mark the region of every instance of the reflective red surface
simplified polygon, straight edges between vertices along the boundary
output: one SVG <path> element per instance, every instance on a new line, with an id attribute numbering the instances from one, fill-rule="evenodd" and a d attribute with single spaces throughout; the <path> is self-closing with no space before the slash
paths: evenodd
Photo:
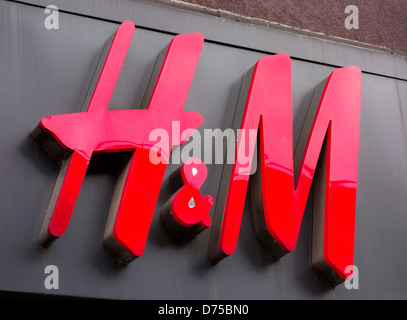
<path id="1" fill-rule="evenodd" d="M 172 202 L 171 209 L 174 219 L 182 226 L 190 227 L 199 223 L 204 230 L 212 224 L 209 212 L 213 204 L 213 198 L 209 195 L 203 197 L 199 189 L 205 181 L 207 174 L 207 169 L 205 164 L 198 159 L 192 158 L 181 166 L 181 176 L 185 185 L 177 192 Z"/>
<path id="2" fill-rule="evenodd" d="M 190 134 L 203 123 L 203 117 L 198 113 L 183 110 L 203 44 L 203 36 L 197 33 L 176 36 L 170 43 L 153 89 L 147 110 L 107 110 L 109 102 L 118 78 L 135 29 L 133 22 L 125 21 L 117 30 L 95 88 L 86 112 L 44 117 L 38 126 L 53 137 L 58 143 L 60 147 L 73 152 L 49 222 L 48 233 L 53 238 L 61 236 L 67 228 L 88 164 L 93 152 L 106 152 L 135 151 L 125 174 L 125 184 L 122 192 L 113 230 L 113 235 L 117 242 L 133 256 L 139 256 L 143 253 L 152 217 L 164 174 L 173 145 L 181 144 L 189 138 Z M 169 135 L 170 145 L 165 149 L 154 150 L 156 141 L 150 141 L 150 133 L 155 129 L 161 129 Z M 183 135 L 183 140 L 171 139 L 173 122 L 179 122 L 181 133 L 188 129 L 189 134 Z M 149 157 L 157 151 L 162 160 L 159 164 L 152 164 Z"/>
<path id="3" fill-rule="evenodd" d="M 261 186 L 265 224 L 269 233 L 277 242 L 283 251 L 290 252 L 295 248 L 305 207 L 324 139 L 327 135 L 327 165 L 325 187 L 324 251 L 324 258 L 327 264 L 345 279 L 345 266 L 353 265 L 358 156 L 361 90 L 361 70 L 356 67 L 348 67 L 335 70 L 327 80 L 310 132 L 296 182 L 294 179 L 293 152 L 293 119 L 290 57 L 284 54 L 261 58 L 257 63 L 253 73 L 241 127 L 243 129 L 260 129 L 260 156 Z M 249 176 L 244 169 L 248 164 L 242 165 L 236 160 L 231 176 L 219 243 L 219 251 L 225 256 L 232 254 L 236 249 Z M 244 152 L 252 159 L 254 147 L 246 143 Z M 236 154 L 240 152 L 241 145 L 239 141 Z"/>

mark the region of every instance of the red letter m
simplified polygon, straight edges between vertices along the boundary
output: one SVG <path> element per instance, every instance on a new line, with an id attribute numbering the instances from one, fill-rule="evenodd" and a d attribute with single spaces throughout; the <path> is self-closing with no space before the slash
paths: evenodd
<path id="1" fill-rule="evenodd" d="M 235 126 L 241 129 L 236 152 L 236 160 L 234 164 L 224 169 L 215 211 L 215 221 L 212 233 L 209 255 L 209 259 L 213 264 L 234 252 L 237 243 L 249 178 L 249 169 L 252 165 L 255 148 L 253 144 L 241 142 L 249 140 L 249 130 L 257 130 L 259 145 L 257 170 L 251 181 L 254 225 L 258 239 L 278 259 L 295 248 L 304 211 L 312 181 L 315 177 L 315 196 L 313 206 L 313 267 L 325 276 L 334 286 L 340 283 L 346 278 L 345 272 L 346 266 L 354 264 L 354 242 L 360 115 L 361 87 L 361 70 L 356 67 L 339 68 L 317 87 L 294 157 L 293 149 L 291 67 L 289 55 L 281 54 L 262 58 L 246 76 L 243 83 L 240 101 L 235 119 L 242 121 Z M 242 155 L 247 155 L 250 161 L 242 164 Z"/>

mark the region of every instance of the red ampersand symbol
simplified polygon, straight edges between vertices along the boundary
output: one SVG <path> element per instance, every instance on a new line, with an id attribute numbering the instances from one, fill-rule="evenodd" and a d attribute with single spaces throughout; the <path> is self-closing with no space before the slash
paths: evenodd
<path id="1" fill-rule="evenodd" d="M 207 176 L 207 170 L 206 165 L 200 160 L 195 158 L 191 158 L 170 176 L 170 180 L 173 186 L 178 190 L 166 203 L 163 207 L 161 213 L 161 220 L 164 227 L 169 233 L 174 234 L 188 233 L 196 235 L 211 226 L 212 221 L 209 212 L 214 202 L 213 197 L 209 195 L 203 196 L 199 189 L 203 184 Z"/>

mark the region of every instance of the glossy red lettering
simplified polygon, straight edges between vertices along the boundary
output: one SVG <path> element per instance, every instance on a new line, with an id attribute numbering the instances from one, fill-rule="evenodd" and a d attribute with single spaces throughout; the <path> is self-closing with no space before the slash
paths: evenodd
<path id="1" fill-rule="evenodd" d="M 277 260 L 295 248 L 305 206 L 320 154 L 324 154 L 321 159 L 323 169 L 317 179 L 316 188 L 320 195 L 319 200 L 314 202 L 314 221 L 318 217 L 324 221 L 322 226 L 314 225 L 314 229 L 319 229 L 319 234 L 314 236 L 314 268 L 328 276 L 328 280 L 336 284 L 346 279 L 345 268 L 354 264 L 354 239 L 357 181 L 361 88 L 361 73 L 358 67 L 348 67 L 335 70 L 326 81 L 317 88 L 295 157 L 298 167 L 296 180 L 294 180 L 291 71 L 290 57 L 284 54 L 261 58 L 246 78 L 248 82 L 243 85 L 244 112 L 240 128 L 259 130 L 259 160 L 256 173 L 252 180 L 253 219 L 258 238 L 272 253 Z M 234 252 L 237 244 L 249 177 L 247 167 L 251 168 L 251 164 L 239 164 L 238 154 L 243 152 L 253 157 L 254 149 L 239 150 L 243 136 L 240 135 L 236 153 L 237 157 L 230 174 L 223 174 L 221 188 L 227 190 L 218 199 L 216 217 L 217 225 L 212 231 L 209 259 L 214 263 Z M 323 234 L 322 244 L 317 241 Z"/>
<path id="2" fill-rule="evenodd" d="M 216 263 L 234 252 L 237 245 L 249 178 L 251 182 L 253 220 L 257 236 L 263 245 L 278 259 L 295 249 L 302 219 L 312 182 L 315 182 L 313 209 L 313 266 L 334 286 L 346 279 L 346 268 L 354 263 L 354 250 L 361 92 L 361 70 L 355 66 L 337 69 L 317 87 L 294 156 L 293 151 L 293 125 L 291 64 L 289 56 L 280 54 L 262 58 L 245 76 L 234 122 L 234 129 L 239 129 L 234 165 L 224 166 L 216 207 L 210 243 L 209 260 Z M 62 164 L 40 235 L 40 244 L 46 247 L 63 234 L 67 228 L 91 158 L 94 153 L 131 151 L 131 156 L 120 175 L 112 201 L 103 241 L 107 248 L 123 265 L 143 254 L 158 196 L 173 146 L 186 142 L 194 130 L 203 123 L 203 117 L 198 113 L 183 110 L 203 45 L 203 36 L 197 33 L 176 36 L 160 56 L 148 90 L 148 103 L 139 110 L 107 110 L 134 32 L 134 23 L 127 21 L 119 27 L 110 45 L 104 52 L 105 59 L 100 67 L 82 112 L 44 117 L 30 135 Z M 175 193 L 162 208 L 161 219 L 166 230 L 175 234 L 192 231 L 194 235 L 212 226 L 210 212 L 213 202 L 212 196 L 202 196 L 199 190 L 206 178 L 207 168 L 199 159 L 191 159 L 180 167 L 172 177 L 176 182 Z M 156 128 L 168 134 L 161 145 L 151 140 L 151 134 Z M 254 142 L 257 133 L 258 151 Z M 251 176 L 254 167 L 257 171 Z"/>
<path id="3" fill-rule="evenodd" d="M 118 78 L 135 29 L 134 23 L 127 21 L 118 28 L 111 45 L 85 112 L 44 117 L 31 134 L 33 138 L 44 146 L 54 157 L 63 159 L 60 175 L 54 190 L 40 236 L 40 245 L 47 246 L 63 234 L 68 226 L 91 156 L 96 152 L 110 152 L 133 151 L 133 155 L 121 175 L 113 199 L 104 238 L 104 242 L 110 251 L 124 264 L 143 254 L 152 217 L 172 146 L 185 142 L 190 136 L 185 136 L 183 141 L 170 138 L 171 143 L 169 150 L 153 150 L 155 142 L 148 139 L 152 129 L 161 128 L 171 135 L 172 123 L 179 122 L 182 131 L 191 132 L 202 124 L 204 118 L 198 113 L 183 110 L 203 44 L 203 36 L 197 33 L 176 36 L 163 54 L 158 67 L 157 77 L 152 85 L 151 97 L 145 110 L 106 110 Z M 151 152 L 159 152 L 158 156 L 163 160 L 156 165 L 150 161 Z"/>
<path id="4" fill-rule="evenodd" d="M 164 205 L 161 212 L 161 220 L 164 227 L 168 232 L 175 235 L 182 234 L 187 234 L 194 236 L 211 226 L 212 222 L 209 212 L 213 204 L 213 199 L 211 195 L 202 196 L 199 189 L 203 184 L 207 176 L 207 170 L 206 165 L 200 160 L 195 158 L 191 158 L 170 176 L 171 183 L 176 192 Z"/>

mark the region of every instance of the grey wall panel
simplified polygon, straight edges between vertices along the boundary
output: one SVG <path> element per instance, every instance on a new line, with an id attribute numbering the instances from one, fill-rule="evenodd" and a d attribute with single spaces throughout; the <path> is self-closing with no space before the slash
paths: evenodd
<path id="1" fill-rule="evenodd" d="M 119 155 L 99 156 L 92 160 L 67 232 L 47 250 L 38 248 L 38 235 L 59 169 L 46 153 L 34 145 L 28 135 L 42 117 L 53 114 L 79 112 L 105 42 L 115 31 L 119 24 L 101 20 L 60 13 L 60 30 L 45 30 L 43 9 L 2 1 L 0 5 L 0 144 L 2 149 L 0 155 L 1 178 L 0 187 L 0 255 L 0 290 L 104 298 L 139 299 L 328 299 L 407 298 L 407 277 L 404 271 L 407 260 L 405 249 L 407 220 L 405 210 L 407 203 L 407 134 L 406 130 L 407 82 L 368 74 L 363 75 L 359 184 L 356 223 L 355 263 L 360 269 L 360 290 L 347 290 L 343 284 L 332 290 L 314 274 L 311 265 L 312 200 L 307 204 L 296 250 L 275 263 L 254 236 L 249 197 L 247 196 L 238 246 L 234 254 L 214 267 L 206 261 L 210 232 L 206 230 L 190 242 L 176 240 L 164 231 L 159 221 L 159 210 L 172 193 L 168 183 L 168 176 L 178 165 L 168 165 L 144 255 L 125 268 L 119 267 L 102 245 L 102 238 L 121 159 Z M 253 50 L 239 49 L 226 44 L 205 42 L 185 109 L 201 112 L 206 121 L 200 129 L 226 129 L 231 125 L 243 75 L 264 53 Z M 172 39 L 172 34 L 137 28 L 110 104 L 110 109 L 131 109 L 140 105 L 158 54 Z M 294 124 L 294 141 L 298 138 L 316 85 L 333 71 L 335 67 L 297 60 L 292 60 Z M 208 176 L 201 193 L 216 196 L 220 178 L 221 165 L 208 165 Z M 59 290 L 46 290 L 44 268 L 52 264 L 59 268 L 60 286 Z M 392 56 L 383 54 L 379 59 L 394 63 Z"/>
<path id="2" fill-rule="evenodd" d="M 140 27 L 175 33 L 201 32 L 207 41 L 213 41 L 240 47 L 273 53 L 284 52 L 294 57 L 336 66 L 357 65 L 364 71 L 398 78 L 407 79 L 406 55 L 395 55 L 389 59 L 376 47 L 367 46 L 371 49 L 364 49 L 340 38 L 321 41 L 318 37 L 325 36 L 312 33 L 298 31 L 292 32 L 291 28 L 286 28 L 276 25 L 267 28 L 250 23 L 241 23 L 232 18 L 218 17 L 188 10 L 184 7 L 176 7 L 175 3 L 157 0 L 148 1 L 142 0 L 122 0 L 118 1 L 104 0 L 72 0 L 68 1 L 54 0 L 52 4 L 57 6 L 61 11 L 93 17 L 110 21 L 120 22 L 126 20 L 130 20 Z M 50 4 L 45 0 L 24 1 L 20 2 L 37 5 L 43 8 Z"/>

